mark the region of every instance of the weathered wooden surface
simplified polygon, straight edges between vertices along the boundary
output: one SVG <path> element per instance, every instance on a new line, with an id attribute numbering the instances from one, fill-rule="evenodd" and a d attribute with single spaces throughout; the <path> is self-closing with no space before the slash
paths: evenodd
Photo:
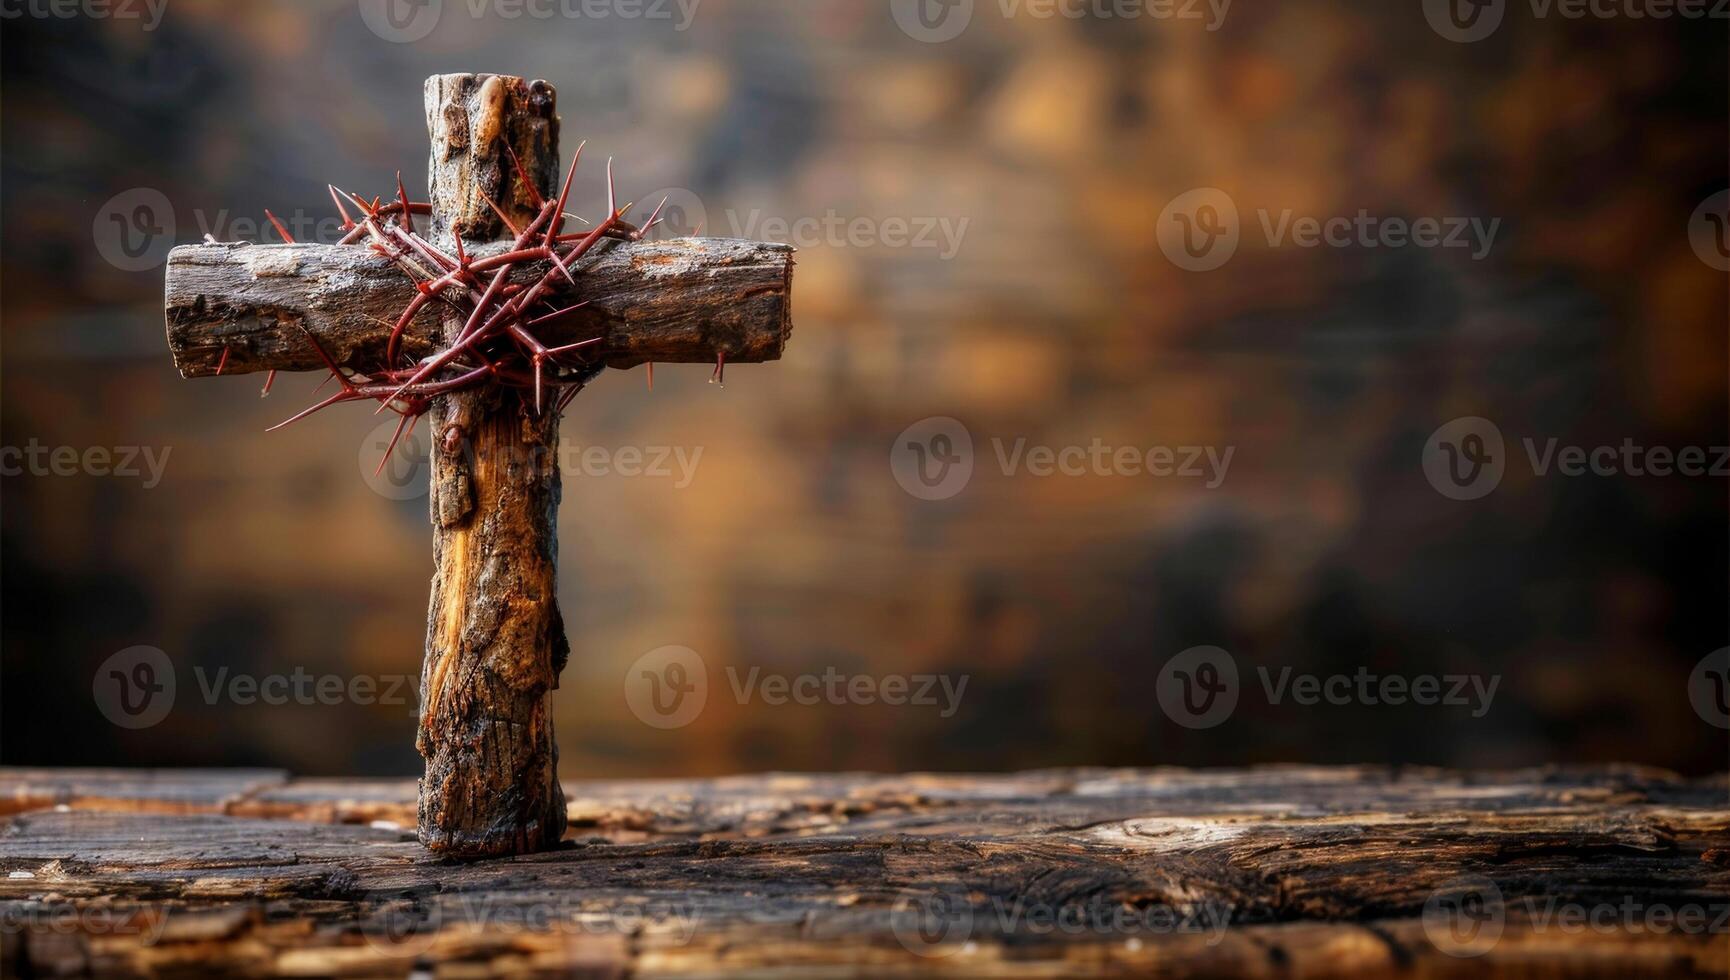
<path id="1" fill-rule="evenodd" d="M 1281 767 L 1250 770 L 1065 770 L 994 776 L 771 775 L 697 781 L 567 783 L 569 830 L 560 850 L 466 865 L 434 861 L 413 841 L 414 783 L 289 779 L 281 774 L 0 770 L 0 805 L 10 812 L 0 845 L 5 975 L 409 976 L 718 976 L 1085 976 L 1725 976 L 1730 969 L 1730 780 L 1688 780 L 1636 767 L 1473 774 L 1428 770 Z M 1449 919 L 1450 882 L 1493 882 L 1503 899 L 1491 919 Z"/>
<path id="2" fill-rule="evenodd" d="M 324 365 L 306 332 L 342 364 L 364 372 L 382 365 L 389 330 L 415 293 L 406 275 L 362 245 L 221 243 L 178 246 L 169 255 L 166 277 L 166 333 L 176 367 L 184 377 L 215 376 L 225 348 L 229 353 L 224 375 L 270 370 L 322 370 Z M 629 367 L 648 361 L 713 363 L 719 351 L 731 364 L 779 359 L 790 332 L 791 246 L 730 239 L 686 239 L 629 243 L 606 241 L 572 267 L 580 286 L 569 290 L 572 302 L 587 300 L 590 305 L 537 332 L 552 347 L 600 335 L 598 357 L 612 367 Z M 417 359 L 438 350 L 438 308 L 429 304 L 406 331 L 402 350 Z M 516 282 L 540 276 L 545 264 L 531 262 L 514 273 Z M 495 254 L 505 245 L 475 246 L 476 256 Z"/>

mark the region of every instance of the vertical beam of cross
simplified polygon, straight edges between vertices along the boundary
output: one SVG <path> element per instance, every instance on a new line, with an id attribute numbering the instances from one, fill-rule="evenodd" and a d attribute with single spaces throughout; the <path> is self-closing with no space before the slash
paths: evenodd
<path id="1" fill-rule="evenodd" d="M 473 857 L 541 850 L 557 845 L 565 826 L 565 800 L 557 778 L 551 695 L 569 653 L 555 591 L 556 517 L 562 489 L 556 460 L 558 413 L 535 411 L 519 390 L 490 386 L 438 397 L 429 413 L 435 572 L 429 609 L 417 746 L 426 763 L 419 805 L 419 838 L 430 850 L 454 856 Z M 555 93 L 547 83 L 500 75 L 448 74 L 427 79 L 424 96 L 431 147 L 429 170 L 434 233 L 446 241 L 458 235 L 471 242 L 491 241 L 509 234 L 496 208 L 521 228 L 535 217 L 534 196 L 554 194 L 559 165 Z M 464 324 L 454 313 L 444 320 L 445 342 L 452 342 Z"/>

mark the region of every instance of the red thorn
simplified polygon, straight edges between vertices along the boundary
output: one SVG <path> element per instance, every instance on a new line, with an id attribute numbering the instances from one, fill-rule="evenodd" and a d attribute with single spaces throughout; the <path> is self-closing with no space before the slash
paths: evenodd
<path id="1" fill-rule="evenodd" d="M 265 212 L 266 216 L 286 243 L 295 243 L 295 240 L 280 220 L 266 207 Z"/>
<path id="2" fill-rule="evenodd" d="M 341 193 L 333 184 L 328 184 L 327 188 L 343 222 L 343 227 L 345 231 L 355 228 L 355 223 L 342 202 Z"/>
<path id="3" fill-rule="evenodd" d="M 277 369 L 271 369 L 268 373 L 260 394 L 261 399 L 269 395 L 277 373 Z"/>
<path id="4" fill-rule="evenodd" d="M 373 475 L 375 479 L 380 475 L 393 454 L 395 447 L 411 417 L 413 417 L 405 413 L 401 417 L 391 440 L 383 454 Z"/>
<path id="5" fill-rule="evenodd" d="M 398 217 L 399 222 L 403 227 L 412 231 L 413 226 L 411 205 L 406 193 L 400 170 L 396 174 L 399 201 L 402 209 Z"/>
<path id="6" fill-rule="evenodd" d="M 555 348 L 548 349 L 543 352 L 547 356 L 554 356 L 575 349 L 583 347 L 600 342 L 602 338 L 596 337 Z"/>
<path id="7" fill-rule="evenodd" d="M 608 206 L 609 211 L 614 217 L 618 216 L 612 166 L 613 160 L 609 157 L 606 170 L 607 174 Z"/>
<path id="8" fill-rule="evenodd" d="M 718 351 L 715 370 L 708 382 L 724 387 L 724 375 L 725 351 Z"/>
<path id="9" fill-rule="evenodd" d="M 354 397 L 347 390 L 337 392 L 320 402 L 273 426 L 269 427 L 266 431 L 275 431 L 295 422 L 337 402 L 350 399 Z"/>
<path id="10" fill-rule="evenodd" d="M 654 381 L 654 362 L 650 360 L 647 364 L 647 384 L 648 390 L 652 392 Z"/>
<path id="11" fill-rule="evenodd" d="M 527 322 L 526 326 L 531 328 L 558 318 L 566 314 L 589 305 L 590 301 L 583 301 L 538 317 Z"/>
<path id="12" fill-rule="evenodd" d="M 555 408 L 555 414 L 562 414 L 573 399 L 583 389 L 584 385 L 580 384 L 574 384 L 569 386 L 561 396 Z"/>
<path id="13" fill-rule="evenodd" d="M 532 206 L 538 209 L 544 207 L 545 202 L 523 167 L 514 149 L 507 142 L 506 149 L 512 161 L 519 180 L 529 195 Z"/>
<path id="14" fill-rule="evenodd" d="M 348 195 L 355 204 L 370 218 L 378 218 L 378 210 L 376 197 L 370 205 L 364 198 L 350 192 L 342 192 Z"/>
<path id="15" fill-rule="evenodd" d="M 643 240 L 649 233 L 659 220 L 659 216 L 669 198 L 664 196 L 662 200 L 657 206 L 651 214 L 649 220 L 632 237 L 636 240 Z"/>
<path id="16" fill-rule="evenodd" d="M 555 244 L 564 220 L 564 210 L 575 173 L 586 141 L 582 141 L 577 149 L 566 175 L 546 237 L 546 245 L 550 247 Z"/>
<path id="17" fill-rule="evenodd" d="M 325 364 L 340 383 L 345 393 L 351 392 L 353 387 L 346 377 L 342 373 L 340 367 L 322 346 L 314 335 L 301 324 L 301 330 Z"/>
<path id="18" fill-rule="evenodd" d="M 482 191 L 480 195 L 512 233 L 516 237 L 520 238 L 522 234 L 521 230 L 491 198 Z"/>
<path id="19" fill-rule="evenodd" d="M 225 345 L 215 373 L 218 376 L 222 375 L 229 359 L 230 349 Z"/>

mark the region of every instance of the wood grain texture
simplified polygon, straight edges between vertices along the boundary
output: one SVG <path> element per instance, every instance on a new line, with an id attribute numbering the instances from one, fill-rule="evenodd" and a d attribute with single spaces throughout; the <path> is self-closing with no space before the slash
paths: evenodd
<path id="1" fill-rule="evenodd" d="M 363 373 L 381 366 L 390 329 L 415 293 L 403 272 L 361 245 L 223 243 L 178 246 L 169 255 L 166 276 L 167 342 L 182 377 L 214 376 L 226 348 L 225 375 L 267 370 L 314 371 L 325 368 L 307 333 L 341 363 Z M 605 241 L 572 267 L 579 283 L 554 302 L 590 304 L 539 333 L 550 347 L 602 336 L 594 360 L 625 369 L 646 361 L 711 363 L 723 352 L 730 364 L 778 360 L 791 331 L 790 297 L 793 256 L 792 246 L 728 239 L 675 239 L 632 243 Z M 441 325 L 436 307 L 428 305 L 405 333 L 404 351 L 417 359 L 438 350 Z M 512 280 L 528 281 L 544 272 L 544 263 L 530 263 L 517 270 Z M 475 246 L 477 258 L 502 252 L 505 244 Z"/>
<path id="2" fill-rule="evenodd" d="M 435 566 L 427 619 L 417 743 L 425 764 L 418 805 L 419 842 L 437 854 L 465 858 L 534 852 L 555 846 L 565 830 L 563 795 L 558 782 L 551 699 L 570 651 L 556 593 L 557 513 L 562 491 L 557 455 L 559 419 L 556 411 L 537 411 L 532 398 L 515 389 L 488 385 L 435 398 L 426 419 L 433 433 L 429 480 Z M 558 173 L 557 124 L 552 87 L 505 76 L 443 75 L 427 80 L 425 105 L 432 150 L 429 177 L 436 229 L 484 239 L 506 232 L 484 198 L 514 201 L 520 213 L 533 196 L 524 179 L 548 193 Z M 441 346 L 457 341 L 464 319 L 448 310 L 441 321 Z"/>
<path id="3" fill-rule="evenodd" d="M 684 781 L 568 783 L 566 840 L 553 852 L 457 865 L 433 860 L 380 812 L 413 818 L 411 782 L 232 779 L 240 794 L 210 793 L 210 776 L 0 770 L 0 800 L 67 800 L 11 814 L 0 837 L 0 912 L 6 919 L 4 963 L 21 973 L 138 977 L 199 971 L 239 976 L 434 976 L 1102 976 L 1723 977 L 1730 968 L 1730 780 L 1689 780 L 1635 767 L 1472 773 L 1412 769 L 1276 767 L 1247 770 L 1063 770 L 1001 775 L 772 775 Z M 1503 898 L 1494 921 L 1462 958 L 1428 905 L 1459 881 L 1492 882 Z M 203 810 L 162 814 L 161 799 L 205 797 Z M 1571 910 L 1600 914 L 1597 927 L 1576 922 Z M 274 820 L 243 819 L 267 802 Z M 1687 923 L 1646 914 L 1679 911 Z"/>

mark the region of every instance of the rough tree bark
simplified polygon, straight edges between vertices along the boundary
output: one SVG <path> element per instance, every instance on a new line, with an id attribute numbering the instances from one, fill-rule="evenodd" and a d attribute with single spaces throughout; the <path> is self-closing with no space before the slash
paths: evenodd
<path id="1" fill-rule="evenodd" d="M 556 596 L 557 513 L 562 488 L 557 464 L 558 416 L 551 410 L 537 413 L 531 399 L 514 389 L 491 386 L 436 398 L 427 418 L 432 436 L 430 490 L 435 567 L 428 619 L 417 746 L 425 761 L 418 820 L 421 844 L 440 854 L 467 858 L 542 850 L 556 845 L 565 828 L 564 798 L 557 779 L 551 696 L 570 651 Z M 432 146 L 429 175 L 436 238 L 493 241 L 509 232 L 485 200 L 490 197 L 520 228 L 533 219 L 532 192 L 519 179 L 517 166 L 543 197 L 555 193 L 559 120 L 551 86 L 508 76 L 457 74 L 428 78 L 424 101 Z M 443 341 L 453 343 L 464 324 L 458 316 L 445 314 Z"/>
<path id="2" fill-rule="evenodd" d="M 178 371 L 187 378 L 240 374 L 266 370 L 321 371 L 325 365 L 307 334 L 340 363 L 364 373 L 383 363 L 389 329 L 415 293 L 405 274 L 361 245 L 221 243 L 179 246 L 169 256 L 165 288 L 168 342 Z M 550 347 L 601 336 L 596 353 L 609 367 L 626 368 L 645 361 L 713 363 L 717 351 L 724 351 L 729 364 L 777 360 L 790 334 L 791 245 L 708 238 L 627 243 L 604 242 L 572 267 L 587 305 L 539 332 Z M 402 338 L 403 352 L 417 359 L 438 350 L 442 324 L 437 307 L 427 306 Z M 515 271 L 513 281 L 538 279 L 545 265 L 532 262 Z M 504 251 L 506 244 L 473 245 L 477 258 Z"/>

